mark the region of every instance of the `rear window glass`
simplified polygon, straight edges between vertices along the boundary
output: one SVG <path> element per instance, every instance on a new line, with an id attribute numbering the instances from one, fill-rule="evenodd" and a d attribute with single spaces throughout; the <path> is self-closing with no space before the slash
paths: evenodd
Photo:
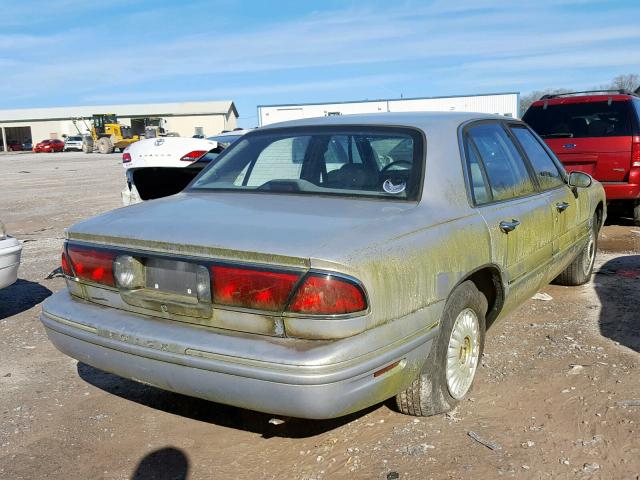
<path id="1" fill-rule="evenodd" d="M 611 102 L 603 101 L 597 102 L 548 105 L 546 109 L 542 106 L 531 107 L 524 115 L 523 120 L 527 123 L 543 138 L 577 138 L 627 136 L 632 135 L 631 101 L 617 101 Z"/>
<path id="2" fill-rule="evenodd" d="M 423 146 L 422 137 L 416 130 L 393 127 L 333 127 L 308 127 L 291 129 L 267 130 L 246 135 L 230 146 L 192 184 L 191 189 L 205 190 L 264 191 L 268 192 L 352 196 L 363 196 L 404 200 L 418 200 L 423 167 Z"/>

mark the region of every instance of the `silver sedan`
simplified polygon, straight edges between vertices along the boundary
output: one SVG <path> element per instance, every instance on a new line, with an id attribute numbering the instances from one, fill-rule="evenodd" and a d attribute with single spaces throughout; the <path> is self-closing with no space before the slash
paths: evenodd
<path id="1" fill-rule="evenodd" d="M 63 352 L 89 365 L 165 389 L 250 409 L 295 417 L 328 418 L 347 414 L 395 396 L 400 411 L 417 416 L 445 412 L 469 394 L 482 352 L 486 330 L 551 280 L 574 286 L 590 280 L 596 249 L 597 233 L 607 213 L 602 186 L 583 173 L 568 174 L 540 139 L 522 122 L 504 117 L 466 113 L 406 113 L 318 118 L 273 125 L 247 133 L 200 173 L 183 193 L 104 214 L 70 227 L 61 260 L 68 288 L 45 301 L 41 318 L 51 341 Z"/>

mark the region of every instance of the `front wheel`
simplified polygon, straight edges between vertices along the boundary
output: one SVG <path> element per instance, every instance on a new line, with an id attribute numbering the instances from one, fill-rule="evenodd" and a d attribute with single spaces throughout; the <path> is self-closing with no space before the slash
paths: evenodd
<path id="1" fill-rule="evenodd" d="M 114 146 L 110 138 L 108 137 L 101 137 L 98 141 L 98 151 L 102 154 L 109 154 L 114 152 Z"/>
<path id="2" fill-rule="evenodd" d="M 577 256 L 556 279 L 555 283 L 567 286 L 578 286 L 587 283 L 591 277 L 594 266 L 597 249 L 597 240 L 599 228 L 599 218 L 597 214 L 594 214 L 587 244 Z"/>
<path id="3" fill-rule="evenodd" d="M 487 299 L 471 281 L 465 281 L 454 290 L 447 301 L 440 325 L 440 331 L 431 348 L 421 373 L 408 389 L 396 395 L 397 406 L 402 413 L 417 416 L 427 416 L 442 413 L 451 409 L 468 394 L 471 389 L 484 347 L 486 322 L 485 317 L 488 306 Z"/>

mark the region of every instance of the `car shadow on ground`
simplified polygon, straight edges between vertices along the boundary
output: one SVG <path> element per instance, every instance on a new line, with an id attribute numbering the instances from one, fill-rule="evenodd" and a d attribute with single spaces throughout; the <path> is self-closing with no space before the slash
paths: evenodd
<path id="1" fill-rule="evenodd" d="M 21 279 L 12 285 L 0 290 L 0 321 L 25 311 L 40 303 L 52 294 L 52 291 L 38 283 L 33 282 Z"/>
<path id="2" fill-rule="evenodd" d="M 143 457 L 137 466 L 131 478 L 133 480 L 186 480 L 189 472 L 189 461 L 186 455 L 182 450 L 172 447 L 166 447 L 152 452 Z"/>
<path id="3" fill-rule="evenodd" d="M 607 217 L 605 221 L 605 226 L 615 225 L 622 226 L 629 226 L 634 227 L 634 222 L 632 216 L 628 213 L 630 212 L 610 207 L 607 212 Z"/>
<path id="4" fill-rule="evenodd" d="M 337 428 L 380 408 L 384 408 L 382 403 L 349 415 L 329 420 L 308 420 L 296 418 L 286 418 L 216 403 L 167 391 L 126 379 L 79 362 L 77 368 L 79 376 L 85 381 L 99 389 L 145 406 L 199 421 L 260 434 L 264 438 L 280 437 L 285 438 L 308 438 Z M 285 420 L 283 424 L 275 425 L 268 422 L 275 417 Z"/>
<path id="5" fill-rule="evenodd" d="M 599 268 L 595 280 L 595 288 L 601 304 L 601 310 L 599 322 L 600 331 L 602 335 L 637 352 L 640 352 L 640 255 L 629 255 L 615 258 L 607 262 Z"/>

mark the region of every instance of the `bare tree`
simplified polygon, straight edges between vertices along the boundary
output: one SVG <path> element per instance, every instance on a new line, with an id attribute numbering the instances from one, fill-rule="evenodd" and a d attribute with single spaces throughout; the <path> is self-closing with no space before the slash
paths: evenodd
<path id="1" fill-rule="evenodd" d="M 633 92 L 640 87 L 640 75 L 636 74 L 623 74 L 615 77 L 610 84 L 610 88 L 615 89 L 625 90 Z"/>
<path id="2" fill-rule="evenodd" d="M 520 114 L 523 115 L 524 113 L 534 101 L 538 100 L 544 95 L 556 94 L 567 93 L 572 91 L 564 88 L 549 88 L 542 90 L 537 90 L 529 93 L 525 95 L 520 95 Z"/>

